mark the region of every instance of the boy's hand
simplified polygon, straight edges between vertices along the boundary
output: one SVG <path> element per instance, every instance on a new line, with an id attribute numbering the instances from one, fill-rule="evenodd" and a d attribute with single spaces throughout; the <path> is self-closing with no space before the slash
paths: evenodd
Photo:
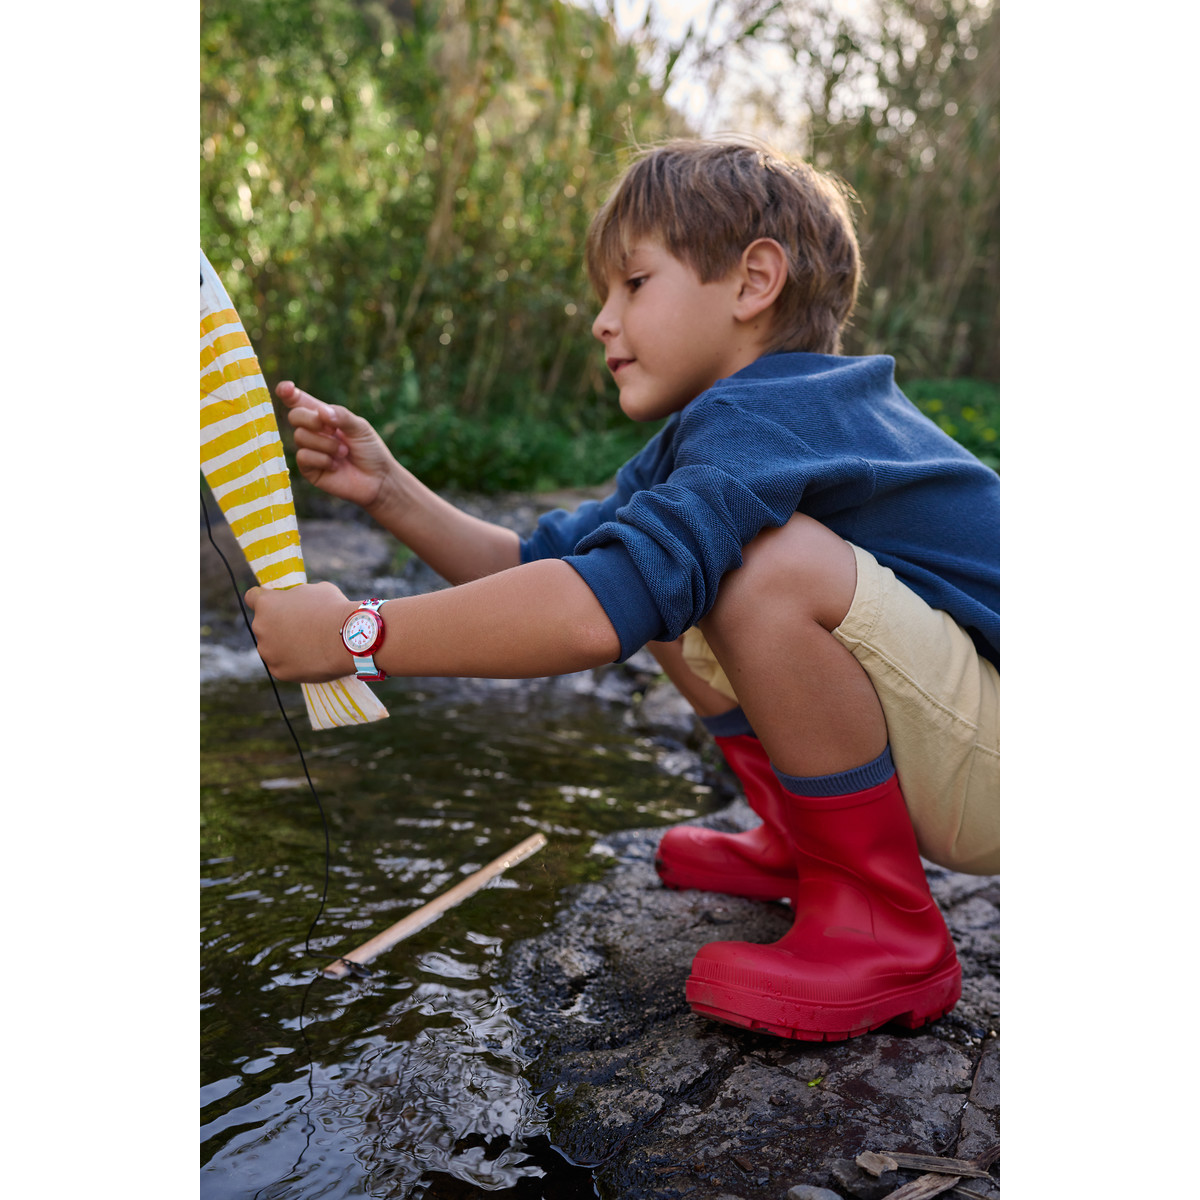
<path id="1" fill-rule="evenodd" d="M 291 381 L 281 381 L 275 388 L 276 395 L 289 409 L 288 420 L 295 433 L 297 467 L 307 480 L 332 495 L 349 500 L 369 510 L 380 501 L 384 484 L 397 464 L 394 458 L 370 423 L 341 406 L 327 404 L 300 389 Z"/>
<path id="2" fill-rule="evenodd" d="M 340 627 L 356 606 L 332 583 L 323 582 L 284 589 L 250 588 L 244 600 L 254 614 L 252 629 L 261 655 L 272 675 L 285 682 L 321 682 L 338 679 L 354 673 L 353 659 L 341 640 Z"/>

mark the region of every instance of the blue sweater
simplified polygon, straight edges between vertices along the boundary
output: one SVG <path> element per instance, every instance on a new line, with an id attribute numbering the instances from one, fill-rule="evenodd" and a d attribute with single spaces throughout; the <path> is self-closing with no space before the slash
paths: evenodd
<path id="1" fill-rule="evenodd" d="M 922 415 L 895 385 L 892 358 L 783 353 L 765 356 L 694 399 L 618 472 L 615 492 L 601 502 L 586 502 L 572 514 L 560 509 L 543 516 L 531 537 L 522 541 L 522 562 L 555 556 L 569 563 L 592 588 L 620 638 L 621 662 L 650 640 L 672 640 L 710 612 L 724 573 L 742 564 L 742 548 L 764 529 L 782 526 L 799 510 L 872 554 L 933 607 L 947 611 L 971 636 L 982 655 L 999 664 L 999 477 Z"/>

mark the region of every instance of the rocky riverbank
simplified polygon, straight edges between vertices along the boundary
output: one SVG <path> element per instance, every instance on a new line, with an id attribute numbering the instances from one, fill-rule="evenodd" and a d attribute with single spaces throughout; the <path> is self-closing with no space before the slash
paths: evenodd
<path id="1" fill-rule="evenodd" d="M 788 930 L 789 908 L 707 893 L 667 891 L 653 873 L 653 852 L 662 830 L 630 830 L 599 846 L 613 861 L 604 879 L 563 893 L 552 928 L 507 952 L 501 983 L 520 1003 L 532 1084 L 553 1104 L 552 1137 L 565 1154 L 594 1168 L 598 1194 L 608 1200 L 833 1200 L 930 1197 L 945 1192 L 991 1199 L 999 1195 L 999 880 L 961 875 L 928 865 L 929 881 L 954 937 L 964 971 L 962 1000 L 950 1015 L 915 1033 L 889 1029 L 840 1043 L 793 1042 L 723 1026 L 692 1014 L 682 995 L 691 957 L 711 940 L 772 941 Z M 303 525 L 304 547 L 310 578 L 334 579 L 350 594 L 407 595 L 442 586 L 439 579 L 356 513 L 332 506 Z M 631 706 L 633 723 L 659 743 L 664 770 L 713 771 L 714 760 L 690 711 L 647 657 L 573 678 L 577 690 Z M 254 654 L 224 570 L 201 527 L 201 678 L 243 671 Z M 475 514 L 526 531 L 547 507 L 575 505 L 590 493 L 566 493 L 549 497 L 457 500 Z M 743 800 L 697 822 L 732 831 L 755 822 Z M 243 587 L 250 582 L 244 563 L 210 503 L 215 537 Z"/>

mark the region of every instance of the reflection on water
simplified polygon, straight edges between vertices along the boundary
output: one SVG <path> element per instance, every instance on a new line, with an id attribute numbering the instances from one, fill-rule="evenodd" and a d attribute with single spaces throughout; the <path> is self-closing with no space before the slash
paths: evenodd
<path id="1" fill-rule="evenodd" d="M 522 1061 L 512 1048 L 517 1036 L 506 1004 L 483 989 L 426 982 L 415 986 L 405 1000 L 388 1009 L 379 1029 L 359 1037 L 343 1048 L 344 1061 L 333 1066 L 314 1062 L 312 1072 L 298 1073 L 229 1111 L 205 1128 L 205 1136 L 225 1143 L 205 1174 L 205 1195 L 238 1196 L 300 1196 L 333 1195 L 410 1196 L 426 1174 L 437 1172 L 488 1191 L 512 1187 L 525 1177 L 543 1178 L 546 1173 L 525 1151 L 525 1141 L 545 1134 L 545 1112 L 521 1076 Z M 275 1063 L 270 1050 L 261 1057 L 241 1063 L 242 1075 L 258 1074 Z M 316 1042 L 310 1025 L 304 1032 Z"/>
<path id="2" fill-rule="evenodd" d="M 267 684 L 210 686 L 202 697 L 202 1194 L 206 1199 L 470 1196 L 492 1191 L 557 1200 L 593 1195 L 589 1173 L 556 1155 L 546 1140 L 547 1112 L 524 1078 L 520 1044 L 520 998 L 504 998 L 491 986 L 496 962 L 506 946 L 544 928 L 561 887 L 600 874 L 605 862 L 588 852 L 597 838 L 618 828 L 675 821 L 710 807 L 706 788 L 660 770 L 653 745 L 635 741 L 617 710 L 574 695 L 562 685 L 407 684 L 395 680 L 383 694 L 392 716 L 378 725 L 317 735 L 308 731 L 299 695 L 285 697 L 330 823 L 331 883 L 324 915 L 305 945 L 319 902 L 325 862 L 321 819 Z M 329 980 L 314 973 L 535 831 L 547 834 L 548 847 L 376 961 L 368 980 Z"/>

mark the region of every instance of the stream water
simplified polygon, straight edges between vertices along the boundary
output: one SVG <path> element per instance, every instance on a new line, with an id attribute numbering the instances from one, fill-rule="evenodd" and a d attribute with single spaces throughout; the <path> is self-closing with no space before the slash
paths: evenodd
<path id="1" fill-rule="evenodd" d="M 663 769 L 661 749 L 626 726 L 623 708 L 574 692 L 569 682 L 389 681 L 379 691 L 392 716 L 370 727 L 312 733 L 298 688 L 280 689 L 329 823 L 330 883 L 324 914 L 310 937 L 325 874 L 325 839 L 321 815 L 268 681 L 208 683 L 201 697 L 202 1198 L 209 1200 L 461 1197 L 491 1193 L 556 1200 L 594 1196 L 590 1170 L 559 1155 L 547 1137 L 548 1110 L 523 1078 L 519 998 L 498 989 L 495 969 L 506 947 L 550 924 L 560 889 L 604 872 L 603 835 L 624 828 L 671 823 L 716 806 L 706 787 Z M 547 847 L 373 963 L 371 978 L 334 981 L 318 974 L 321 966 L 365 941 L 539 829 L 549 838 Z"/>

